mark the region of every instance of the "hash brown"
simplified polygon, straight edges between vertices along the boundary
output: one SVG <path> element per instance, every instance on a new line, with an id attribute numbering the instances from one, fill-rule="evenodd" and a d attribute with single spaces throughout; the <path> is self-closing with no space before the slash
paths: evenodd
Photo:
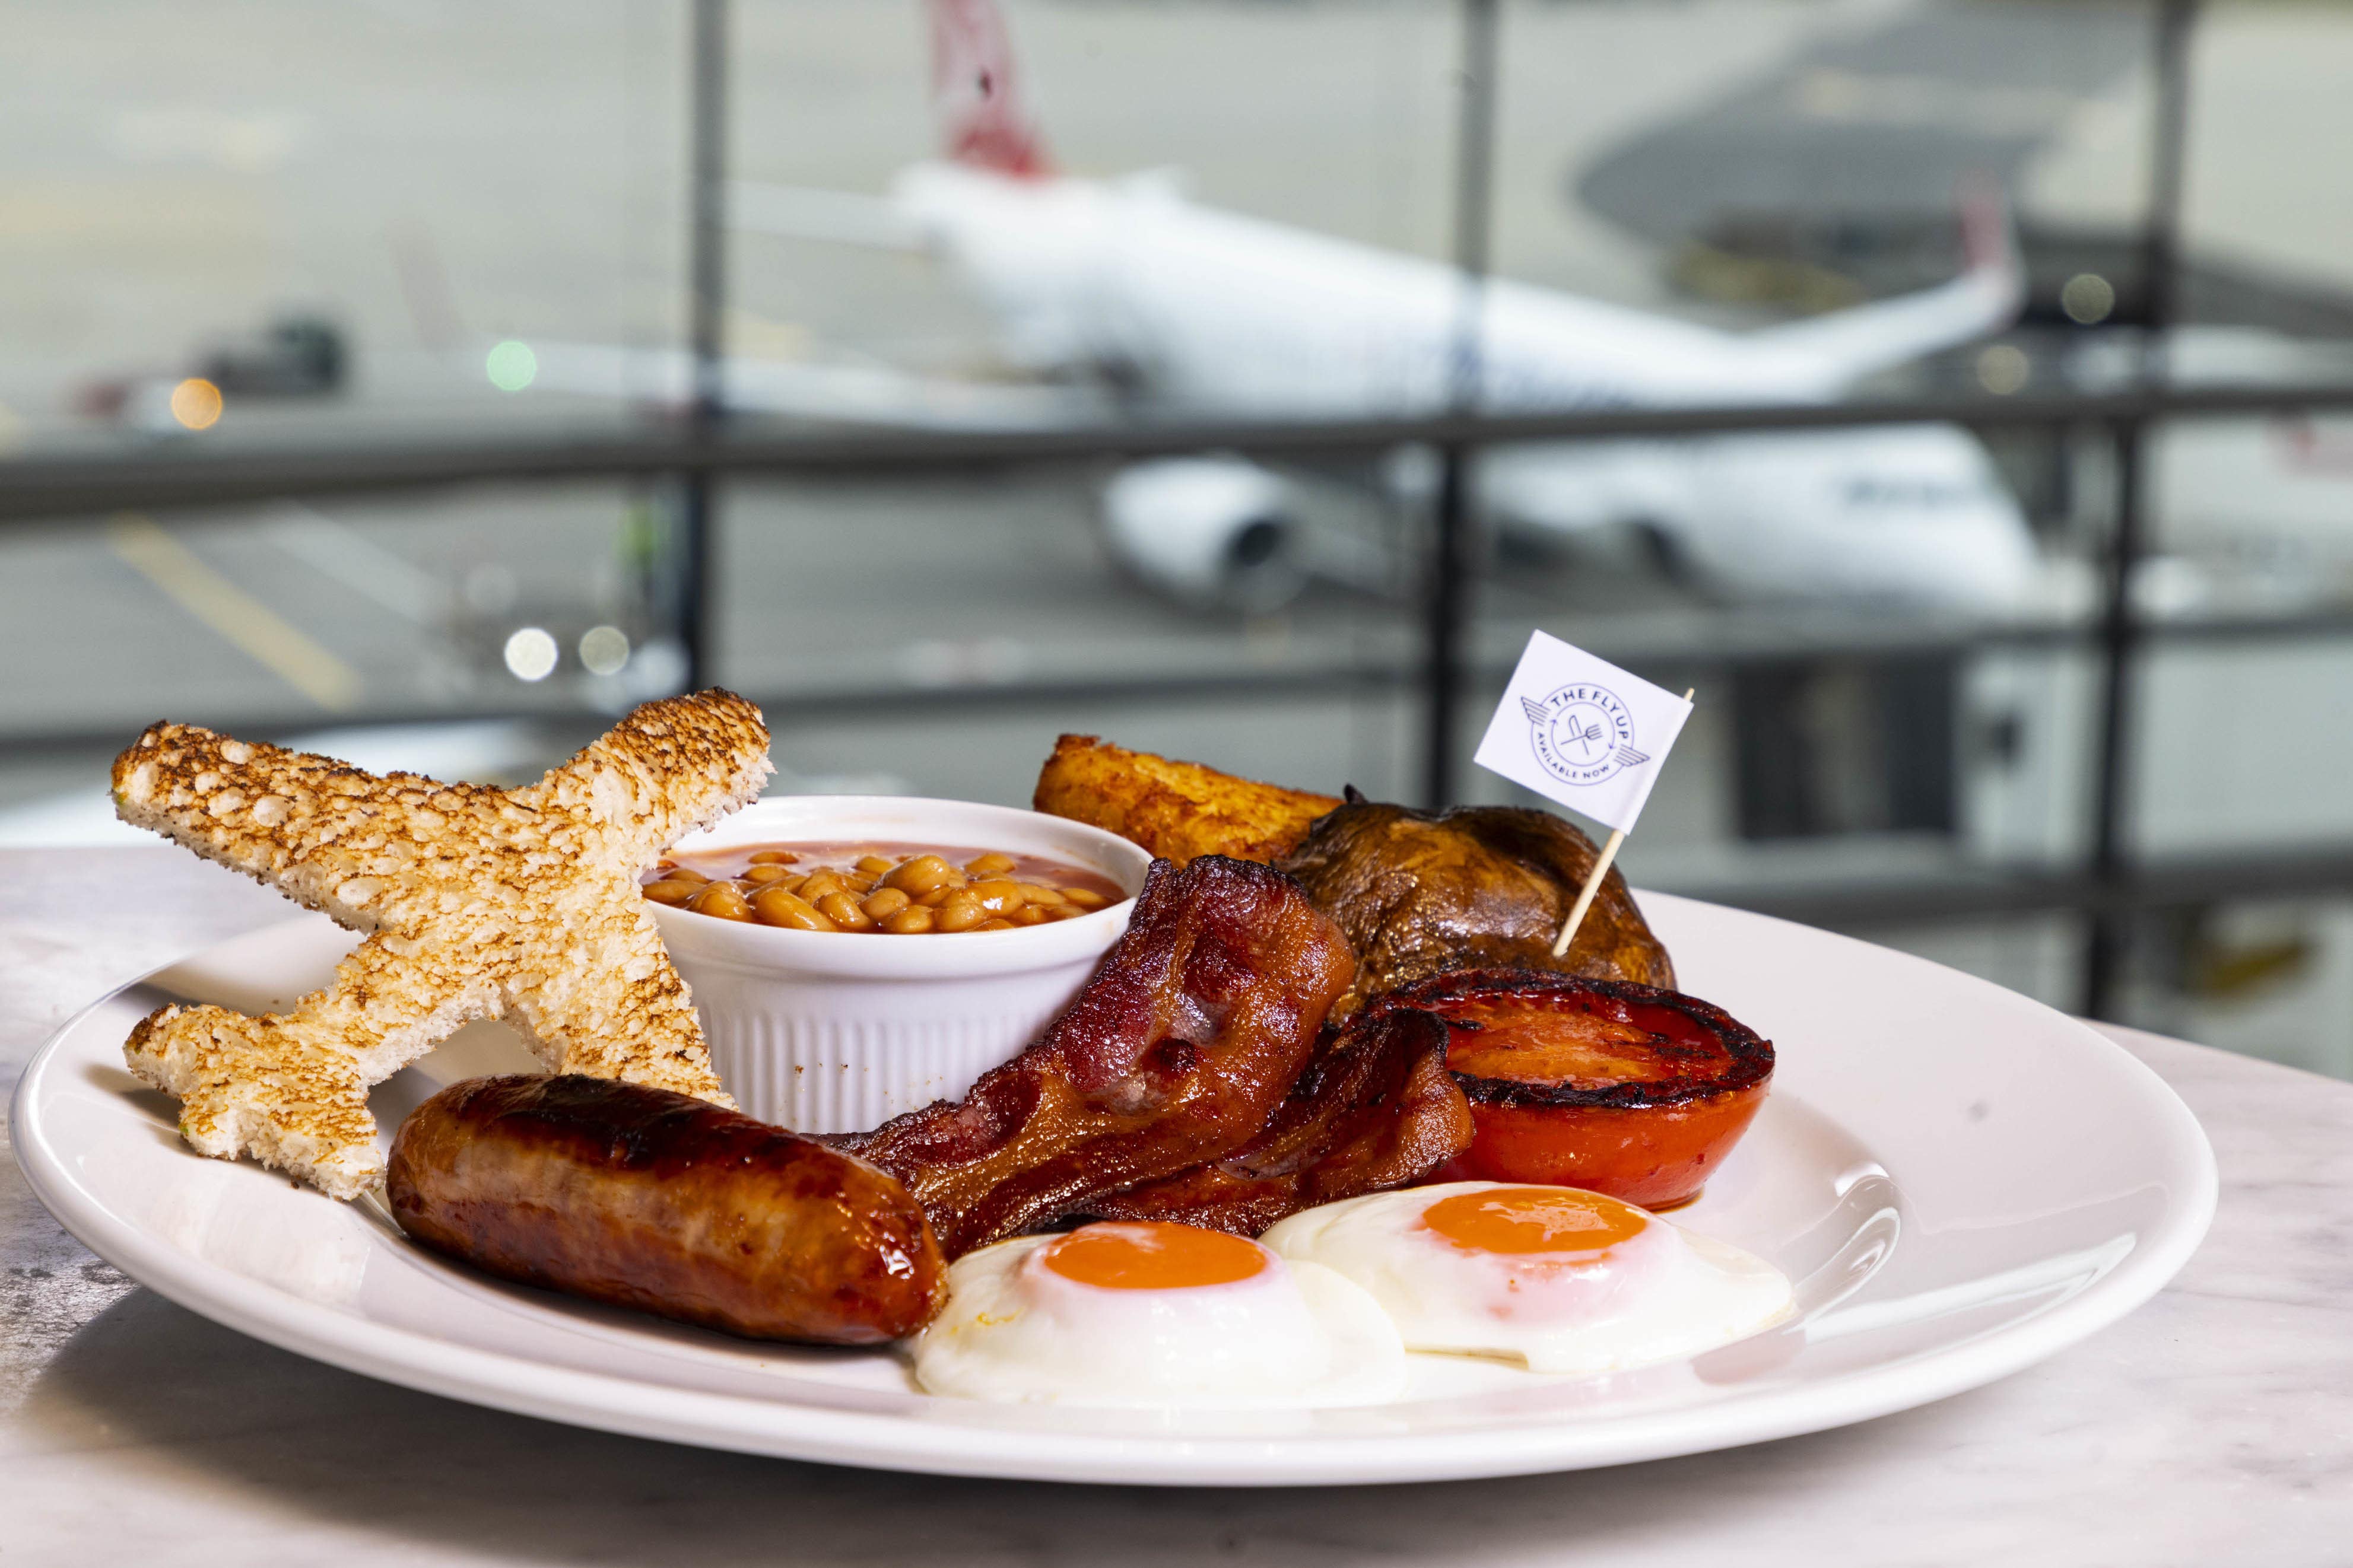
<path id="1" fill-rule="evenodd" d="M 1204 765 L 1122 748 L 1090 735 L 1062 734 L 1041 771 L 1033 800 L 1034 809 L 1106 829 L 1179 866 L 1205 854 L 1269 863 L 1298 847 L 1315 819 L 1343 804 L 1337 797 L 1248 780 Z"/>

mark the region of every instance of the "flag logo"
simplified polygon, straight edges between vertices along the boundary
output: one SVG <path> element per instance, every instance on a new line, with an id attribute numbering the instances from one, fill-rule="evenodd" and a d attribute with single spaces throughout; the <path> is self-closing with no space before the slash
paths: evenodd
<path id="1" fill-rule="evenodd" d="M 1574 682 L 1556 689 L 1541 700 L 1523 696 L 1519 703 L 1529 725 L 1531 748 L 1537 762 L 1550 775 L 1570 785 L 1589 786 L 1605 783 L 1620 773 L 1650 761 L 1650 754 L 1637 748 L 1633 715 L 1624 702 L 1608 688 L 1588 682 Z"/>
<path id="2" fill-rule="evenodd" d="M 1480 766 L 1621 832 L 1630 831 L 1656 780 L 1661 762 L 1673 745 L 1692 710 L 1690 701 L 1539 630 L 1531 636 L 1481 742 L 1474 759 Z"/>

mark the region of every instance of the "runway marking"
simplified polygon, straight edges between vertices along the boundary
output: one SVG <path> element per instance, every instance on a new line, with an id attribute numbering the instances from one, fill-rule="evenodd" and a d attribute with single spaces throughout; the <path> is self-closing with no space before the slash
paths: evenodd
<path id="1" fill-rule="evenodd" d="M 356 707 L 364 685 L 358 670 L 199 558 L 180 541 L 147 517 L 126 512 L 113 519 L 107 529 L 110 552 L 200 623 L 322 707 L 339 712 Z"/>

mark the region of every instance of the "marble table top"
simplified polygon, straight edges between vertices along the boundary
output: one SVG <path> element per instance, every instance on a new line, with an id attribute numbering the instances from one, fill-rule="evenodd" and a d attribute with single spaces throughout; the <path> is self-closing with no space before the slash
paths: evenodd
<path id="1" fill-rule="evenodd" d="M 491 1412 L 367 1380 L 242 1338 L 139 1289 L 68 1238 L 30 1195 L 12 1160 L 0 1161 L 0 1563 L 563 1563 L 1086 1564 L 1539 1563 L 2033 1564 L 2343 1563 L 2353 1560 L 2353 1086 L 2127 1030 L 2108 1031 L 2180 1091 L 2214 1141 L 2222 1173 L 2221 1209 L 2207 1244 L 2171 1287 L 2124 1322 L 2023 1373 L 1936 1405 L 1837 1431 L 1705 1456 L 1570 1475 L 1380 1489 L 1211 1491 L 1057 1487 L 868 1473 L 664 1446 Z M 102 992 L 187 951 L 283 917 L 275 896 L 173 850 L 0 851 L 0 1099 L 49 1031 Z"/>

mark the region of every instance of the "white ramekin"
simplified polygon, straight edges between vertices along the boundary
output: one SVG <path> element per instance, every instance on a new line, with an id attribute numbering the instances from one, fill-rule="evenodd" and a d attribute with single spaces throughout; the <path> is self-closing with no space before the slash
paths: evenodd
<path id="1" fill-rule="evenodd" d="M 716 1071 L 746 1112 L 800 1132 L 860 1131 L 937 1099 L 960 1097 L 982 1073 L 1016 1055 L 1077 994 L 1125 926 L 1151 859 L 1145 850 L 1103 830 L 1032 811 L 951 800 L 841 795 L 768 797 L 673 847 L 685 854 L 752 844 L 871 840 L 1044 855 L 1105 875 L 1131 898 L 1083 917 L 1006 931 L 907 937 L 806 931 L 726 921 L 657 905 L 654 915 L 674 964 L 691 990 Z"/>

